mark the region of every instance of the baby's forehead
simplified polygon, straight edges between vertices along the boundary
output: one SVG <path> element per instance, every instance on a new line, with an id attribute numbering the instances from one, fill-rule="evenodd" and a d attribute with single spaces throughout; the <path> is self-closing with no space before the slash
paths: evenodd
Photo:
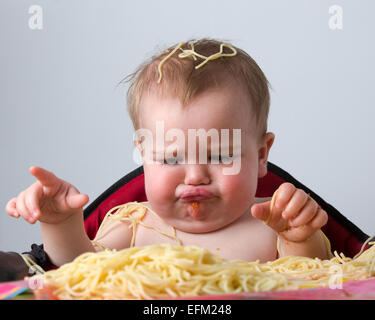
<path id="1" fill-rule="evenodd" d="M 217 120 L 221 118 L 228 119 L 233 121 L 238 120 L 241 122 L 254 118 L 255 114 L 251 97 L 248 94 L 242 87 L 238 85 L 229 84 L 226 86 L 222 86 L 208 89 L 198 94 L 187 99 L 179 95 L 172 92 L 166 92 L 155 88 L 145 91 L 140 102 L 140 116 L 145 117 L 151 120 L 159 119 L 163 117 L 172 118 L 181 113 L 181 118 L 177 117 L 180 121 L 188 120 L 192 117 L 197 117 L 200 119 L 208 119 L 212 118 Z"/>
<path id="2" fill-rule="evenodd" d="M 247 97 L 234 88 L 224 88 L 220 90 L 208 90 L 191 101 L 184 106 L 177 96 L 162 96 L 155 94 L 150 94 L 144 101 L 141 117 L 140 126 L 150 131 L 155 138 L 157 132 L 164 132 L 166 138 L 170 133 L 173 137 L 173 131 L 182 131 L 176 135 L 181 136 L 183 140 L 187 141 L 188 133 L 196 134 L 196 130 L 201 130 L 202 137 L 207 136 L 207 140 L 210 141 L 210 133 L 214 136 L 218 136 L 221 144 L 221 137 L 228 135 L 231 141 L 235 129 L 240 129 L 242 141 L 258 135 L 257 130 L 257 122 L 252 107 L 251 103 Z"/>

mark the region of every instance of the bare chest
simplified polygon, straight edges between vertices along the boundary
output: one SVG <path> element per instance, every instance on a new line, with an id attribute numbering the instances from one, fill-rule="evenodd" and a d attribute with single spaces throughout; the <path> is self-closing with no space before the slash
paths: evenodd
<path id="1" fill-rule="evenodd" d="M 217 254 L 222 257 L 230 260 L 239 259 L 249 261 L 260 260 L 260 262 L 264 262 L 276 259 L 277 253 L 275 232 L 262 222 L 248 215 L 249 216 L 242 216 L 230 225 L 222 229 L 207 233 L 200 234 L 188 233 L 176 230 L 175 236 L 181 241 L 183 245 L 194 245 L 205 248 L 212 252 Z M 143 246 L 162 243 L 169 243 L 173 245 L 177 244 L 174 235 L 173 229 L 161 220 L 149 213 L 148 212 L 143 220 L 144 225 L 139 225 L 136 231 L 135 246 Z"/>

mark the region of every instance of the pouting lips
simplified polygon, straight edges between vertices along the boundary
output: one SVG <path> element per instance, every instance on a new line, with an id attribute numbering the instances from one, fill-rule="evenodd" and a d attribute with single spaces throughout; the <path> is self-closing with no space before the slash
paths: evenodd
<path id="1" fill-rule="evenodd" d="M 201 201 L 206 200 L 211 198 L 213 197 L 209 197 L 201 195 L 196 195 L 198 196 L 191 196 L 180 198 L 184 201 L 188 202 L 197 201 Z"/>
<path id="2" fill-rule="evenodd" d="M 180 199 L 184 201 L 190 202 L 193 201 L 201 201 L 209 199 L 215 196 L 214 195 L 211 191 L 203 188 L 194 188 L 185 191 L 180 195 Z"/>

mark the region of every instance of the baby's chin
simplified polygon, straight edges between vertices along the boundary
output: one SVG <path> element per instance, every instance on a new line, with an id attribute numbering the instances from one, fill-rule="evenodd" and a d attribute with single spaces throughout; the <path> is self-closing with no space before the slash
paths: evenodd
<path id="1" fill-rule="evenodd" d="M 170 224 L 177 230 L 180 231 L 187 233 L 198 234 L 214 232 L 223 228 L 227 226 L 233 222 L 231 221 L 226 221 L 228 222 L 222 221 L 221 223 L 218 221 L 195 220 L 194 220 L 177 220 L 168 222 Z"/>

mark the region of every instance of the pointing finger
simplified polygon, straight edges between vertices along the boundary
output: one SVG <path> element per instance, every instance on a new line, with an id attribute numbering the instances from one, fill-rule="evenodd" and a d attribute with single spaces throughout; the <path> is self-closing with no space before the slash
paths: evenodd
<path id="1" fill-rule="evenodd" d="M 59 187 L 61 183 L 61 180 L 55 176 L 52 172 L 46 170 L 40 167 L 34 166 L 33 166 L 29 168 L 29 172 L 45 187 L 52 188 L 54 189 Z"/>

